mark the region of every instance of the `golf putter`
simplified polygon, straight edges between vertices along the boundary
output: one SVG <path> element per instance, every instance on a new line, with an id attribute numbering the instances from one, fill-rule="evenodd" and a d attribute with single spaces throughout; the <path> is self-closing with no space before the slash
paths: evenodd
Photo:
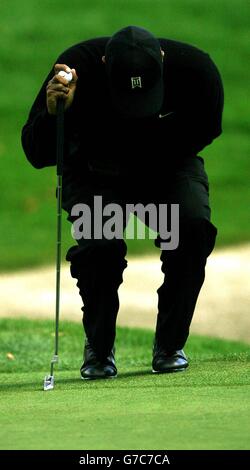
<path id="1" fill-rule="evenodd" d="M 56 266 L 56 286 L 55 329 L 55 350 L 51 361 L 50 370 L 50 375 L 45 376 L 43 389 L 46 391 L 54 389 L 54 366 L 58 361 L 59 326 L 60 298 L 60 285 L 61 263 L 61 232 L 62 210 L 62 183 L 63 163 L 64 141 L 64 101 L 60 98 L 57 103 L 57 123 L 56 127 L 57 141 L 57 233 Z M 68 82 L 72 80 L 72 73 L 67 73 L 63 71 L 58 73 L 69 81 Z"/>

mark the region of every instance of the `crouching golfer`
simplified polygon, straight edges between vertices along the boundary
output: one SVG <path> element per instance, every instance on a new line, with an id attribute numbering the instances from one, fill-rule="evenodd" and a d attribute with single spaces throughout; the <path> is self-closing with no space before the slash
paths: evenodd
<path id="1" fill-rule="evenodd" d="M 154 204 L 157 208 L 161 204 L 179 204 L 179 241 L 175 249 L 163 249 L 160 234 L 154 242 L 161 250 L 162 271 L 166 277 L 158 290 L 159 301 L 152 364 L 153 372 L 173 372 L 185 370 L 188 364 L 183 348 L 187 340 L 197 298 L 204 280 L 206 259 L 213 249 L 217 230 L 210 221 L 208 182 L 203 160 L 198 153 L 220 135 L 223 105 L 223 89 L 219 72 L 208 54 L 191 45 L 168 39 L 157 39 L 149 32 L 139 27 L 128 26 L 111 36 L 87 40 L 71 47 L 60 55 L 38 94 L 22 132 L 22 143 L 27 158 L 36 169 L 56 164 L 56 105 L 59 97 L 65 101 L 65 149 L 63 173 L 63 207 L 72 223 L 76 221 L 76 204 L 86 204 L 93 212 L 95 196 L 101 197 L 103 207 L 111 203 L 119 204 L 122 209 L 129 203 Z M 119 307 L 118 290 L 126 264 L 126 245 L 122 237 L 107 237 L 87 218 L 82 234 L 91 232 L 91 236 L 78 237 L 77 244 L 69 249 L 66 258 L 71 264 L 71 275 L 76 278 L 83 304 L 83 323 L 86 336 L 81 376 L 89 379 L 114 377 L 117 373 L 114 354 L 116 319 Z M 70 82 L 58 73 L 62 71 L 71 72 L 73 77 Z M 127 223 L 124 219 L 122 230 Z"/>

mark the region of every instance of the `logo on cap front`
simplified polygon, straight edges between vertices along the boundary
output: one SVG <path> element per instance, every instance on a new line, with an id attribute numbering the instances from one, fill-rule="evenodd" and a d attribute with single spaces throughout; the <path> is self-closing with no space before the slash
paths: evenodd
<path id="1" fill-rule="evenodd" d="M 136 88 L 139 87 L 137 88 L 142 88 L 142 81 L 140 76 L 138 77 L 131 77 L 131 85 L 132 89 Z"/>

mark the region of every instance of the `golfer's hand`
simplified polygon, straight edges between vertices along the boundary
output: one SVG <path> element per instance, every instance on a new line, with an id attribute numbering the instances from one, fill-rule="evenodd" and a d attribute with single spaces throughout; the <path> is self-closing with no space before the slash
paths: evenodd
<path id="1" fill-rule="evenodd" d="M 63 99 L 65 103 L 65 109 L 68 109 L 71 105 L 73 101 L 76 88 L 77 79 L 78 79 L 75 69 L 70 69 L 67 65 L 63 64 L 56 64 L 54 68 L 55 74 L 53 78 L 49 81 L 46 90 L 48 114 L 55 115 L 57 110 L 57 99 Z M 73 76 L 72 80 L 68 83 L 67 79 L 57 74 L 62 70 L 66 72 L 71 72 Z"/>

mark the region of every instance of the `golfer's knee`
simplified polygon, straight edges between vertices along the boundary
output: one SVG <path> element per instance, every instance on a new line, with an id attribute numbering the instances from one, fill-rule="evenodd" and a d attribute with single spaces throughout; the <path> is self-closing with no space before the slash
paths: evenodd
<path id="1" fill-rule="evenodd" d="M 187 257 L 192 256 L 193 261 L 200 260 L 204 264 L 207 258 L 212 251 L 215 245 L 217 230 L 215 226 L 207 219 L 203 218 L 190 218 L 181 219 L 179 229 L 179 245 L 176 250 L 170 251 L 166 250 L 162 252 L 161 259 L 164 262 L 179 259 L 184 259 Z"/>
<path id="2" fill-rule="evenodd" d="M 188 249 L 194 252 L 198 255 L 202 255 L 203 257 L 207 257 L 212 251 L 215 245 L 217 230 L 215 226 L 207 219 L 203 218 L 190 218 L 184 221 L 183 220 L 183 225 L 180 225 L 180 239 L 182 244 L 185 249 Z"/>
<path id="3" fill-rule="evenodd" d="M 76 246 L 69 249 L 66 258 L 71 264 L 71 276 L 78 279 L 81 274 L 93 272 L 92 271 L 99 272 L 100 276 L 115 277 L 121 278 L 123 270 L 127 267 L 127 262 L 125 259 L 127 248 L 124 240 L 119 240 L 116 239 L 112 240 L 92 240 L 92 243 L 89 243 L 84 246 Z"/>

